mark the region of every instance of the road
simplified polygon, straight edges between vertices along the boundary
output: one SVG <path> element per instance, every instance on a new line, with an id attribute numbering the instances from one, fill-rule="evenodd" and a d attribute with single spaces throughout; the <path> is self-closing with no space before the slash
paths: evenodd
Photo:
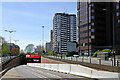
<path id="1" fill-rule="evenodd" d="M 93 80 L 95 79 L 91 79 L 79 76 L 72 75 L 63 73 L 57 72 L 52 71 L 39 68 L 31 67 L 26 65 L 22 65 L 17 67 L 16 67 L 8 71 L 2 78 L 2 80 L 18 80 L 16 79 L 21 80 Z"/>

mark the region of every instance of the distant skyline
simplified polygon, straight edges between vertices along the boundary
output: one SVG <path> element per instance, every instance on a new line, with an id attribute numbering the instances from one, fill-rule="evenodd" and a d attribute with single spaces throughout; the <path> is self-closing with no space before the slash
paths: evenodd
<path id="1" fill-rule="evenodd" d="M 35 46 L 40 45 L 40 40 L 42 40 L 42 26 L 45 26 L 44 31 L 44 40 L 48 42 L 49 40 L 50 42 L 50 30 L 53 29 L 53 18 L 54 14 L 60 12 L 62 13 L 77 14 L 77 3 L 75 2 L 6 2 L 4 3 L 3 1 L 2 6 L 2 36 L 5 37 L 6 41 L 10 40 L 9 39 L 9 33 L 4 31 L 5 30 L 16 30 L 16 32 L 12 33 L 12 38 L 12 42 L 14 42 L 13 40 L 18 40 L 20 41 L 16 43 L 21 47 L 19 48 L 23 49 L 29 44 L 34 44 Z"/>

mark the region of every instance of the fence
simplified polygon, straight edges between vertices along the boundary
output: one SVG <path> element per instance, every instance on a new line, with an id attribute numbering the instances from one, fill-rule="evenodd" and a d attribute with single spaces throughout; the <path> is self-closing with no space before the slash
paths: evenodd
<path id="1" fill-rule="evenodd" d="M 68 57 L 64 56 L 64 58 L 63 56 L 62 59 L 67 60 L 75 61 L 82 62 L 90 63 L 97 64 L 106 65 L 110 66 L 114 66 L 114 60 L 113 59 L 109 60 L 103 60 L 99 58 L 87 57 L 86 56 L 80 57 Z M 47 57 L 58 58 L 56 59 L 61 59 L 61 58 L 60 56 L 48 56 L 47 54 Z M 119 68 L 120 64 L 120 60 L 116 60 L 116 66 L 118 66 Z"/>
<path id="2" fill-rule="evenodd" d="M 4 63 L 10 60 L 10 56 L 6 56 L 4 57 L 0 57 L 0 64 L 3 63 Z M 11 56 L 11 59 L 15 57 L 17 56 Z"/>

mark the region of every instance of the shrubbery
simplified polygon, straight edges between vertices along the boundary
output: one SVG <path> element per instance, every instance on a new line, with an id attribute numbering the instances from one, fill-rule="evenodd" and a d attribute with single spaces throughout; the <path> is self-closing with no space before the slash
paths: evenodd
<path id="1" fill-rule="evenodd" d="M 56 53 L 52 51 L 48 52 L 48 55 L 56 55 Z"/>
<path id="2" fill-rule="evenodd" d="M 104 49 L 100 51 L 96 51 L 93 55 L 93 57 L 97 57 L 97 53 L 104 52 L 109 52 L 105 54 L 109 54 L 107 55 L 111 56 L 111 50 L 109 49 Z"/>

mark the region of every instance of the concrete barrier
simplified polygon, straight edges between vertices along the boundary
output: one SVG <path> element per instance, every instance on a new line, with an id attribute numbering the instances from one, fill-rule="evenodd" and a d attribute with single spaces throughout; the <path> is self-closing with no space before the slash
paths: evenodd
<path id="1" fill-rule="evenodd" d="M 119 78 L 120 73 L 119 75 L 119 73 L 110 72 L 104 71 L 92 70 L 92 76 L 90 77 L 94 78 Z M 119 79 L 117 79 L 117 80 L 118 80 Z"/>
<path id="2" fill-rule="evenodd" d="M 70 73 L 70 64 L 59 64 L 58 69 L 58 71 L 66 73 Z"/>
<path id="3" fill-rule="evenodd" d="M 45 68 L 45 64 L 41 64 L 41 67 L 39 68 Z"/>
<path id="4" fill-rule="evenodd" d="M 47 69 L 51 70 L 51 64 L 43 64 L 45 65 L 44 68 Z"/>
<path id="5" fill-rule="evenodd" d="M 40 63 L 36 64 L 38 63 L 35 63 L 34 66 L 40 68 Z"/>
<path id="6" fill-rule="evenodd" d="M 58 71 L 59 65 L 60 64 L 51 64 L 51 70 Z"/>
<path id="7" fill-rule="evenodd" d="M 26 65 L 31 66 L 38 67 L 50 70 L 59 71 L 61 72 L 73 74 L 83 76 L 91 78 L 99 78 L 97 79 L 102 78 L 116 78 L 113 80 L 119 80 L 120 78 L 120 73 L 109 72 L 105 71 L 100 71 L 86 67 L 80 65 L 72 64 L 47 64 L 39 63 L 37 64 L 29 63 Z"/>
<path id="8" fill-rule="evenodd" d="M 71 64 L 70 73 L 73 74 L 79 75 L 87 77 L 91 77 L 92 75 L 92 69 L 86 67 L 80 66 L 82 65 L 77 65 Z"/>

